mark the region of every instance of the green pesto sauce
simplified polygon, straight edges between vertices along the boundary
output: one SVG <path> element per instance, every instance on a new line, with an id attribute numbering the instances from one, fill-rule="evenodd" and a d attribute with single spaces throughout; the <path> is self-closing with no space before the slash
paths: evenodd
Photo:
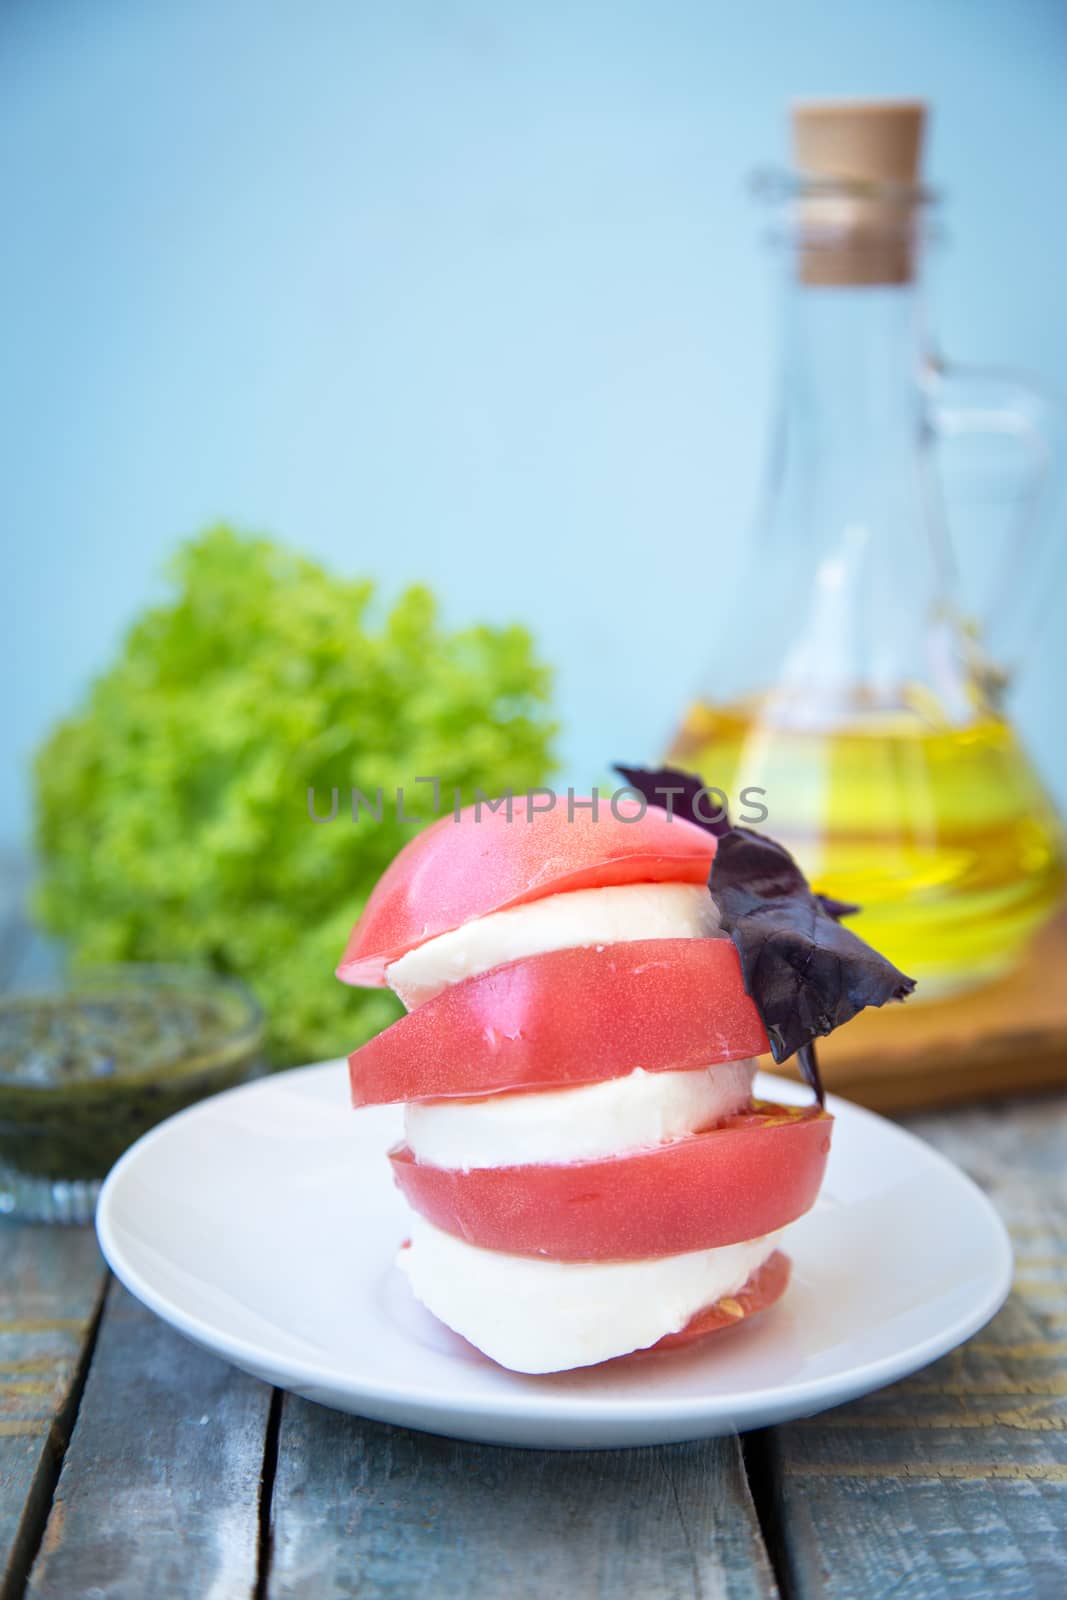
<path id="1" fill-rule="evenodd" d="M 199 1099 L 249 1078 L 258 1066 L 260 1025 L 247 997 L 236 987 L 184 980 L 170 983 L 157 977 L 142 982 L 98 982 L 60 994 L 14 996 L 0 999 L 0 1161 L 25 1175 L 71 1180 L 102 1177 L 129 1145 L 151 1126 Z"/>

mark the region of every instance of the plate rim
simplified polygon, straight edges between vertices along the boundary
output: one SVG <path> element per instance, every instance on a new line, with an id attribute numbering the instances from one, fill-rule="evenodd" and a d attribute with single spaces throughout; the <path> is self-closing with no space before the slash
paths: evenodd
<path id="1" fill-rule="evenodd" d="M 235 1096 L 261 1093 L 286 1079 L 344 1068 L 344 1056 L 283 1070 L 228 1089 L 183 1109 L 146 1132 L 119 1158 L 104 1180 L 97 1204 L 96 1231 L 101 1250 L 111 1271 L 131 1294 L 180 1334 L 245 1371 L 284 1370 L 287 1381 L 265 1380 L 294 1393 L 330 1390 L 380 1405 L 416 1406 L 429 1415 L 492 1420 L 636 1423 L 660 1417 L 665 1424 L 691 1423 L 695 1427 L 733 1415 L 772 1412 L 785 1402 L 791 1416 L 802 1416 L 808 1400 L 817 1411 L 869 1392 L 912 1373 L 965 1342 L 990 1321 L 1010 1294 L 1014 1270 L 1013 1246 L 1005 1223 L 985 1191 L 949 1157 L 917 1135 L 869 1109 L 832 1094 L 826 1096 L 827 1109 L 876 1124 L 920 1150 L 923 1157 L 970 1194 L 984 1212 L 998 1251 L 997 1269 L 985 1296 L 954 1322 L 908 1346 L 832 1376 L 813 1377 L 767 1388 L 738 1390 L 724 1396 L 657 1397 L 625 1396 L 605 1400 L 581 1394 L 517 1391 L 481 1396 L 473 1403 L 451 1399 L 437 1387 L 354 1381 L 350 1372 L 326 1364 L 303 1361 L 219 1329 L 155 1289 L 125 1256 L 115 1233 L 114 1207 L 125 1175 L 158 1140 L 170 1135 L 175 1125 L 203 1113 L 204 1108 Z M 802 1090 L 794 1081 L 761 1071 L 758 1078 Z M 527 1385 L 557 1375 L 515 1374 Z"/>

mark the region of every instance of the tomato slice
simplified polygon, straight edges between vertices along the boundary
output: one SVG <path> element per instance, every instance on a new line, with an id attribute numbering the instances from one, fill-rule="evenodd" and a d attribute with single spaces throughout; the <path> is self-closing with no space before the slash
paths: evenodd
<path id="1" fill-rule="evenodd" d="M 418 1162 L 408 1145 L 390 1151 L 395 1180 L 411 1206 L 435 1225 L 481 1247 L 566 1261 L 646 1259 L 727 1245 L 769 1234 L 807 1212 L 817 1196 L 830 1146 L 832 1116 L 814 1106 L 803 1108 L 754 1101 L 752 1110 L 729 1118 L 715 1128 L 645 1150 L 596 1161 L 452 1170 Z"/>
<path id="2" fill-rule="evenodd" d="M 637 802 L 619 802 L 618 811 L 632 820 L 619 820 L 606 800 L 601 800 L 595 821 L 590 811 L 569 809 L 563 798 L 550 811 L 530 810 L 524 795 L 514 799 L 511 821 L 504 810 L 468 807 L 458 817 L 444 816 L 409 841 L 382 875 L 351 935 L 336 975 L 344 982 L 359 986 L 384 986 L 386 966 L 410 949 L 478 917 L 563 891 L 640 882 L 706 882 L 717 843 L 713 836 L 685 820 L 668 818 L 666 812 L 653 806 L 642 817 Z"/>
<path id="3" fill-rule="evenodd" d="M 449 987 L 393 1024 L 348 1057 L 353 1105 L 479 1096 L 510 1090 L 544 1089 L 599 1082 L 642 1067 L 646 1071 L 684 1070 L 759 1055 L 770 1048 L 754 1003 L 745 992 L 737 953 L 731 940 L 710 938 L 641 940 L 593 948 L 570 948 L 525 957 Z"/>
<path id="4" fill-rule="evenodd" d="M 699 1312 L 679 1331 L 665 1336 L 647 1350 L 634 1353 L 640 1355 L 686 1345 L 708 1334 L 738 1323 L 766 1309 L 784 1295 L 791 1273 L 791 1258 L 776 1250 L 749 1278 L 735 1296 L 723 1298 Z"/>

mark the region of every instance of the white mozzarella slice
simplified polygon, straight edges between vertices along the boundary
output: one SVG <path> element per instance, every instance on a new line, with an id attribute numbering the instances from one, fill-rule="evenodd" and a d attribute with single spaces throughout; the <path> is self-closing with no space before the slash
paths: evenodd
<path id="1" fill-rule="evenodd" d="M 523 1373 L 545 1373 L 583 1367 L 653 1345 L 665 1335 L 680 1331 L 697 1313 L 720 1299 L 736 1295 L 778 1245 L 782 1232 L 720 1248 L 635 1262 L 563 1263 L 512 1255 L 473 1246 L 415 1217 L 410 1245 L 397 1258 L 417 1298 L 439 1319 L 502 1366 Z"/>
<path id="2" fill-rule="evenodd" d="M 484 1098 L 412 1103 L 405 1108 L 405 1138 L 418 1160 L 440 1167 L 463 1169 L 589 1160 L 658 1145 L 704 1129 L 745 1108 L 750 1100 L 755 1061 L 741 1060 L 693 1070 L 648 1073 L 640 1068 L 613 1080 L 559 1090 L 501 1094 Z"/>
<path id="3" fill-rule="evenodd" d="M 406 953 L 386 969 L 386 980 L 410 1011 L 450 985 L 515 959 L 558 949 L 597 946 L 643 939 L 711 937 L 719 932 L 718 912 L 705 886 L 679 883 L 644 883 L 569 891 L 479 918 L 429 940 Z"/>

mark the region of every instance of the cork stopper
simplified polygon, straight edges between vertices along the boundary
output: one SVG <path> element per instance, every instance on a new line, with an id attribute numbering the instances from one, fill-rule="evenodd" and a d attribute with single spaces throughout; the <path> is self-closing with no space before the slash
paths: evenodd
<path id="1" fill-rule="evenodd" d="M 832 285 L 901 284 L 914 278 L 916 249 L 916 206 L 920 196 L 920 164 L 927 107 L 920 100 L 801 102 L 792 108 L 794 162 L 804 186 L 798 205 L 800 279 L 806 283 Z"/>

